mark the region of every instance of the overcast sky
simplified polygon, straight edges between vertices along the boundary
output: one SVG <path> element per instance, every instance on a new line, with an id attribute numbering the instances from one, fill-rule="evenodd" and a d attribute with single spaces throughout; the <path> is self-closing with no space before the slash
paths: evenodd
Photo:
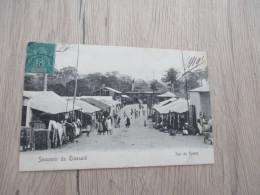
<path id="1" fill-rule="evenodd" d="M 153 80 L 152 79 L 160 80 L 169 68 L 173 68 L 179 72 L 183 72 L 183 67 L 181 51 L 179 50 L 158 49 L 148 48 L 117 47 L 107 46 L 79 45 L 79 61 L 78 72 L 81 74 L 86 74 L 98 72 L 106 73 L 107 72 L 117 71 L 121 74 L 125 74 L 130 76 L 135 79 Z M 55 67 L 59 70 L 62 68 L 70 66 L 76 67 L 77 59 L 77 53 L 78 45 L 71 45 L 71 48 L 70 48 L 64 52 L 56 52 L 56 60 Z M 186 64 L 189 56 L 193 56 L 200 57 L 205 56 L 205 62 L 201 68 L 205 68 L 207 64 L 206 60 L 206 56 L 205 52 L 200 52 L 184 51 L 184 60 Z"/>

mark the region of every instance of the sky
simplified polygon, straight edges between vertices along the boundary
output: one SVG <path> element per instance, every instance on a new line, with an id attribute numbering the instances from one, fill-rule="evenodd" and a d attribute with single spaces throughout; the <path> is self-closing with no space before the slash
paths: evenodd
<path id="1" fill-rule="evenodd" d="M 154 79 L 160 81 L 163 76 L 169 68 L 173 68 L 181 73 L 185 72 L 184 71 L 181 50 L 158 49 L 150 48 L 117 47 L 113 46 L 79 45 L 79 59 L 78 72 L 81 74 L 87 74 L 99 72 L 104 73 L 108 72 L 117 71 L 121 74 L 125 74 L 130 76 L 134 79 L 152 80 Z M 76 68 L 77 61 L 77 57 L 78 45 L 71 45 L 69 49 L 64 52 L 56 52 L 56 56 L 55 67 L 59 70 L 65 67 L 71 66 Z M 199 67 L 203 69 L 207 66 L 206 56 L 206 52 L 183 51 L 183 55 L 184 63 L 187 64 L 191 56 L 201 57 L 204 56 L 205 62 Z M 59 49 L 60 45 L 57 45 L 57 49 Z"/>

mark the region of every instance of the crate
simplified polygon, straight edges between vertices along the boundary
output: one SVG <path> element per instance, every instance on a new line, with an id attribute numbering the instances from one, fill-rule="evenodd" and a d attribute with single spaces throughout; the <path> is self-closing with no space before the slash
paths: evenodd
<path id="1" fill-rule="evenodd" d="M 50 133 L 48 129 L 36 129 L 35 131 L 34 129 L 35 145 L 35 150 L 44 150 L 49 149 L 51 144 L 50 141 Z"/>

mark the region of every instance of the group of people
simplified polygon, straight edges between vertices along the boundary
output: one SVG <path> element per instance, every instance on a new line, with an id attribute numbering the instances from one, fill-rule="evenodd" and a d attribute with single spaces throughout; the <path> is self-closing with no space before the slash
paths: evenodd
<path id="1" fill-rule="evenodd" d="M 98 136 L 99 135 L 103 134 L 104 135 L 107 131 L 107 135 L 108 134 L 112 135 L 112 118 L 110 116 L 106 117 L 103 116 L 103 118 L 98 120 L 97 123 Z"/>
<path id="2" fill-rule="evenodd" d="M 205 118 L 197 119 L 196 127 L 197 125 L 197 127 L 191 130 L 189 127 L 188 123 L 185 123 L 183 127 L 183 135 L 191 135 L 189 134 L 198 135 L 203 135 L 205 131 L 206 132 L 212 132 L 212 119 L 211 116 L 208 122 Z"/>

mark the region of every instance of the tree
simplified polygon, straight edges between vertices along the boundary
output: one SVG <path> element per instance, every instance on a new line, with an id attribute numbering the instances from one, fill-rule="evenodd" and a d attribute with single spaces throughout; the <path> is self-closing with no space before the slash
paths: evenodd
<path id="1" fill-rule="evenodd" d="M 161 80 L 166 83 L 169 83 L 171 87 L 171 92 L 174 92 L 174 85 L 177 80 L 177 78 L 178 72 L 173 68 L 171 68 L 167 70 L 165 75 L 164 76 Z"/>
<path id="2" fill-rule="evenodd" d="M 154 80 L 150 83 L 150 87 L 153 92 L 158 90 L 159 84 L 160 83 L 156 80 Z"/>
<path id="3" fill-rule="evenodd" d="M 150 88 L 149 84 L 145 81 L 141 79 L 139 79 L 135 81 L 135 87 L 134 88 L 138 90 L 143 90 L 141 89 L 146 90 Z"/>

